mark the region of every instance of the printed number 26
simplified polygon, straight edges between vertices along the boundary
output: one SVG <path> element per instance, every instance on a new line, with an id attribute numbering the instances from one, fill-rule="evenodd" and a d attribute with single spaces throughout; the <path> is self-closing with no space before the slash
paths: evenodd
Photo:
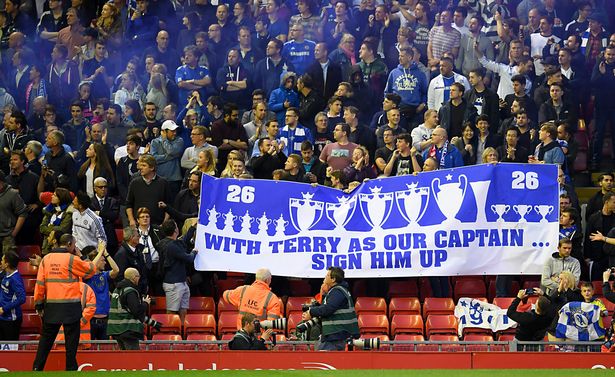
<path id="1" fill-rule="evenodd" d="M 230 202 L 240 203 L 238 202 L 247 203 L 252 203 L 254 200 L 254 187 L 250 186 L 244 186 L 242 187 L 238 185 L 229 185 L 228 188 L 227 201 Z"/>
<path id="2" fill-rule="evenodd" d="M 525 189 L 534 190 L 538 188 L 539 186 L 538 174 L 535 172 L 529 172 L 525 173 L 521 171 L 513 171 L 512 174 L 513 181 L 512 182 L 512 189 Z"/>

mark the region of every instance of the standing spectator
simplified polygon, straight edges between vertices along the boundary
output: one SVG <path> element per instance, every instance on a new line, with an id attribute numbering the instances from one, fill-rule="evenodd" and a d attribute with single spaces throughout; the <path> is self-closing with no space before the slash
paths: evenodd
<path id="1" fill-rule="evenodd" d="M 533 69 L 534 63 L 531 57 L 523 56 L 519 57 L 516 62 L 516 65 L 511 65 L 488 60 L 484 56 L 481 51 L 475 48 L 475 51 L 482 66 L 491 71 L 498 74 L 500 78 L 497 89 L 497 93 L 500 98 L 504 98 L 508 95 L 514 93 L 512 78 L 516 75 L 526 75 L 526 81 L 529 81 L 527 76 L 531 71 Z M 525 90 L 527 94 L 531 87 L 531 81 L 527 83 Z M 519 44 L 521 43 L 517 41 L 511 41 L 511 46 Z"/>
<path id="2" fill-rule="evenodd" d="M 119 203 L 117 199 L 109 195 L 110 188 L 108 180 L 100 176 L 94 180 L 94 188 L 95 194 L 92 198 L 92 210 L 101 218 L 107 241 L 107 249 L 112 255 L 116 252 L 118 245 L 118 240 L 115 231 L 115 223 L 119 215 Z"/>
<path id="3" fill-rule="evenodd" d="M 193 146 L 187 148 L 183 153 L 181 160 L 181 167 L 188 170 L 192 169 L 197 165 L 198 159 L 198 155 L 202 150 L 208 149 L 212 151 L 214 157 L 217 157 L 218 152 L 217 148 L 206 141 L 209 133 L 205 127 L 201 126 L 195 126 L 191 131 L 190 135 Z"/>
<path id="4" fill-rule="evenodd" d="M 259 138 L 257 145 L 260 154 L 252 158 L 250 164 L 254 173 L 254 179 L 272 179 L 272 174 L 274 170 L 283 168 L 286 160 L 286 157 L 282 151 L 268 138 Z"/>
<path id="5" fill-rule="evenodd" d="M 197 251 L 192 249 L 191 243 L 196 229 L 193 225 L 185 235 L 179 238 L 179 230 L 175 221 L 169 219 L 162 224 L 161 229 L 165 237 L 158 246 L 164 256 L 164 271 L 163 288 L 165 292 L 166 300 L 167 312 L 172 313 L 179 314 L 181 322 L 183 323 L 189 306 L 190 290 L 187 283 L 187 267 L 193 263 L 196 256 Z"/>
<path id="6" fill-rule="evenodd" d="M 156 36 L 156 45 L 146 48 L 143 53 L 143 56 L 151 55 L 156 63 L 164 64 L 168 70 L 168 71 L 173 72 L 177 69 L 180 61 L 180 57 L 177 51 L 173 48 L 169 47 L 170 36 L 168 31 L 164 30 L 160 30 Z"/>
<path id="7" fill-rule="evenodd" d="M 460 83 L 464 89 L 461 93 L 462 95 L 465 90 L 470 89 L 470 85 L 467 79 L 462 75 L 458 74 L 453 71 L 453 60 L 447 57 L 445 57 L 440 60 L 439 67 L 440 74 L 429 82 L 427 105 L 428 109 L 433 109 L 437 111 L 446 103 L 450 100 L 450 91 L 453 83 Z"/>
<path id="8" fill-rule="evenodd" d="M 290 40 L 284 44 L 281 55 L 295 67 L 295 73 L 299 76 L 303 75 L 314 60 L 315 60 L 314 51 L 317 44 L 311 40 L 305 38 L 305 32 L 302 24 L 295 24 L 290 26 Z"/>
<path id="9" fill-rule="evenodd" d="M 474 123 L 476 119 L 477 115 L 475 106 L 467 102 L 463 97 L 465 88 L 460 82 L 453 82 L 450 86 L 449 100 L 438 110 L 438 117 L 441 127 L 444 128 L 451 137 L 458 137 L 462 135 L 462 131 L 466 122 Z"/>
<path id="10" fill-rule="evenodd" d="M 19 340 L 19 333 L 22 322 L 22 312 L 21 307 L 25 302 L 26 298 L 26 294 L 21 275 L 17 270 L 19 261 L 18 255 L 12 251 L 4 251 L 0 265 L 1 270 L 0 274 L 2 290 L 0 293 L 0 340 L 15 341 Z"/>
<path id="11" fill-rule="evenodd" d="M 285 126 L 280 130 L 279 137 L 284 146 L 284 154 L 288 156 L 292 154 L 300 154 L 301 150 L 301 143 L 306 140 L 313 142 L 314 140 L 310 130 L 298 123 L 299 110 L 293 107 L 289 107 L 286 112 L 286 117 Z"/>
<path id="12" fill-rule="evenodd" d="M 323 98 L 326 101 L 335 94 L 338 86 L 343 80 L 342 79 L 343 75 L 341 66 L 330 58 L 328 52 L 327 43 L 321 42 L 316 44 L 314 55 L 315 61 L 308 67 L 307 72 L 313 80 L 313 87 Z M 343 40 L 345 44 L 349 38 L 354 38 L 349 34 L 345 34 L 350 36 Z M 350 71 L 350 66 L 346 68 Z"/>
<path id="13" fill-rule="evenodd" d="M 39 266 L 34 296 L 36 310 L 42 317 L 43 326 L 33 366 L 33 371 L 42 371 L 59 329 L 63 325 L 66 342 L 66 370 L 76 371 L 78 367 L 76 356 L 79 341 L 80 329 L 80 319 L 82 314 L 80 284 L 79 278 L 87 279 L 92 277 L 96 270 L 95 266 L 103 255 L 104 249 L 101 248 L 93 262 L 83 261 L 75 255 L 75 240 L 71 234 L 65 234 L 60 239 L 60 247 L 44 257 Z M 88 200 L 87 195 L 82 195 L 83 199 Z"/>
<path id="14" fill-rule="evenodd" d="M 359 109 L 353 106 L 348 106 L 344 108 L 343 117 L 344 122 L 350 126 L 350 133 L 348 136 L 349 141 L 366 148 L 372 157 L 376 147 L 376 139 L 374 133 L 366 126 L 359 123 Z"/>
<path id="15" fill-rule="evenodd" d="M 48 2 L 49 10 L 44 12 L 41 16 L 37 28 L 38 35 L 41 40 L 42 54 L 47 57 L 51 52 L 53 47 L 56 43 L 59 30 L 60 30 L 67 26 L 66 17 L 62 5 L 62 1 L 58 0 L 52 0 Z"/>
<path id="16" fill-rule="evenodd" d="M 117 252 L 114 258 L 118 266 L 118 273 L 116 279 L 122 281 L 125 277 L 125 272 L 130 268 L 136 269 L 142 277 L 139 282 L 138 286 L 138 290 L 142 295 L 147 294 L 148 288 L 148 276 L 152 267 L 151 257 L 147 259 L 144 253 L 144 246 L 139 242 L 141 238 L 136 228 L 130 227 L 123 228 L 124 239 Z"/>
<path id="17" fill-rule="evenodd" d="M 153 44 L 157 35 L 159 28 L 159 18 L 151 13 L 149 9 L 150 5 L 148 0 L 137 0 L 136 3 L 137 7 L 129 18 L 126 30 L 126 35 L 132 45 L 132 49 L 137 51 L 141 50 L 143 46 L 148 46 Z"/>
<path id="18" fill-rule="evenodd" d="M 86 161 L 81 166 L 77 174 L 79 181 L 79 188 L 92 198 L 95 196 L 95 178 L 104 177 L 111 187 L 111 189 L 115 189 L 115 175 L 112 169 L 106 152 L 102 144 L 95 143 L 97 144 L 90 144 L 86 151 Z"/>
<path id="19" fill-rule="evenodd" d="M 303 169 L 306 173 L 305 176 L 310 183 L 317 183 L 323 186 L 326 176 L 326 164 L 322 163 L 314 154 L 314 148 L 311 142 L 306 140 L 301 145 L 301 153 Z"/>
<path id="20" fill-rule="evenodd" d="M 255 46 L 253 46 L 251 35 L 251 29 L 246 26 L 240 26 L 238 33 L 238 44 L 233 48 L 238 50 L 240 55 L 240 59 L 243 66 L 251 73 L 253 73 L 257 63 L 259 61 L 264 57 L 263 51 L 259 49 Z M 243 4 L 241 3 L 236 3 L 236 8 L 238 4 Z"/>
<path id="21" fill-rule="evenodd" d="M 556 291 L 557 291 L 560 281 L 560 273 L 563 271 L 567 271 L 571 272 L 575 279 L 574 284 L 577 285 L 580 279 L 581 269 L 579 261 L 570 255 L 572 251 L 572 241 L 568 238 L 560 238 L 558 245 L 558 252 L 552 254 L 548 261 L 545 263 L 541 279 L 541 289 L 545 290 L 546 294 L 550 295 Z"/>
<path id="22" fill-rule="evenodd" d="M 189 219 L 194 219 L 198 217 L 199 206 L 201 187 L 201 173 L 197 171 L 188 174 L 187 187 L 181 189 L 175 198 L 173 204 L 169 203 L 159 202 L 159 207 L 163 208 L 183 229 Z"/>
<path id="23" fill-rule="evenodd" d="M 70 187 L 72 191 L 76 191 L 77 187 L 76 171 L 74 159 L 65 149 L 63 145 L 64 141 L 64 134 L 60 131 L 56 130 L 49 133 L 46 137 L 46 145 L 49 149 L 45 155 L 43 161 L 43 167 L 40 181 L 39 179 L 39 192 L 46 191 L 52 191 L 55 187 L 55 182 L 60 175 L 64 175 L 69 178 Z M 40 187 L 41 183 L 44 187 Z"/>
<path id="24" fill-rule="evenodd" d="M 428 67 L 434 72 L 444 56 L 446 52 L 453 55 L 453 57 L 457 57 L 460 47 L 461 33 L 452 27 L 451 22 L 451 10 L 443 10 L 440 14 L 440 26 L 435 26 L 430 30 L 429 37 L 429 42 L 427 46 Z"/>
<path id="25" fill-rule="evenodd" d="M 135 215 L 138 209 L 144 207 L 149 210 L 153 224 L 160 224 L 164 221 L 165 217 L 164 211 L 158 208 L 158 201 L 167 201 L 172 197 L 169 189 L 167 180 L 156 174 L 157 163 L 155 158 L 150 155 L 143 155 L 139 157 L 138 166 L 141 176 L 131 180 L 128 189 L 126 204 L 127 207 L 126 212 L 130 226 L 136 226 L 137 223 Z"/>
<path id="26" fill-rule="evenodd" d="M 312 0 L 298 0 L 297 2 L 298 14 L 295 14 L 290 18 L 289 25 L 292 31 L 292 25 L 300 24 L 303 28 L 305 34 L 305 38 L 312 41 L 323 40 L 320 36 L 320 19 L 318 15 L 316 15 L 316 2 Z"/>
<path id="27" fill-rule="evenodd" d="M 390 72 L 385 90 L 385 93 L 397 93 L 401 98 L 400 109 L 404 117 L 408 120 L 412 120 L 414 116 L 423 112 L 427 105 L 427 99 L 428 83 L 425 76 L 420 70 L 417 65 L 413 60 L 414 54 L 411 48 L 402 48 L 399 52 L 399 66 Z"/>
<path id="28" fill-rule="evenodd" d="M 324 100 L 322 96 L 318 91 L 314 90 L 314 82 L 312 78 L 309 74 L 303 74 L 297 81 L 297 88 L 299 95 L 300 102 L 299 107 L 300 114 L 299 118 L 299 122 L 310 129 L 314 129 L 314 118 L 316 114 L 324 108 Z"/>
<path id="29" fill-rule="evenodd" d="M 536 146 L 534 155 L 529 157 L 529 163 L 542 163 L 557 164 L 561 166 L 565 163 L 565 157 L 561 147 L 557 141 L 557 129 L 553 123 L 545 123 L 540 127 L 539 136 L 540 144 Z"/>
<path id="30" fill-rule="evenodd" d="M 600 273 L 607 268 L 608 258 L 604 251 L 605 244 L 608 240 L 605 237 L 595 236 L 598 232 L 603 235 L 609 235 L 610 230 L 615 226 L 615 193 L 608 192 L 603 195 L 603 205 L 601 211 L 596 212 L 588 216 L 586 227 L 586 236 L 584 244 L 584 258 L 589 259 L 590 267 L 590 277 L 592 281 L 599 277 Z"/>
<path id="31" fill-rule="evenodd" d="M 242 151 L 247 151 L 248 147 L 248 139 L 245 129 L 238 121 L 239 115 L 239 111 L 236 105 L 231 103 L 224 106 L 224 112 L 223 119 L 216 121 L 212 126 L 212 144 L 218 147 L 218 171 L 221 171 L 226 164 L 229 152 L 234 149 L 238 149 Z"/>
<path id="32" fill-rule="evenodd" d="M 113 103 L 120 106 L 125 113 L 126 109 L 126 104 L 128 100 L 134 100 L 138 101 L 139 105 L 142 107 L 145 95 L 140 85 L 138 84 L 136 75 L 134 73 L 124 72 L 121 76 L 121 80 L 120 89 L 115 93 Z"/>
<path id="33" fill-rule="evenodd" d="M 96 309 L 92 319 L 90 321 L 91 340 L 107 340 L 107 322 L 110 309 L 110 284 L 118 275 L 120 269 L 110 254 L 105 250 L 102 258 L 99 258 L 96 266 L 97 272 L 93 277 L 84 281 L 93 291 L 96 297 Z M 89 260 L 95 260 L 98 253 L 96 250 L 92 250 L 88 255 Z M 108 261 L 111 271 L 104 270 Z M 104 247 L 99 244 L 99 248 Z"/>
<path id="34" fill-rule="evenodd" d="M 188 98 L 190 93 L 195 90 L 199 92 L 200 98 L 204 99 L 208 97 L 207 92 L 207 87 L 211 85 L 210 70 L 203 66 L 198 65 L 198 56 L 196 50 L 196 46 L 187 46 L 184 50 L 184 65 L 176 69 L 175 80 L 179 89 L 179 106 L 185 107 L 188 102 Z"/>
<path id="35" fill-rule="evenodd" d="M 388 74 L 388 69 L 385 63 L 377 54 L 377 48 L 370 40 L 365 40 L 361 45 L 359 52 L 359 57 L 361 60 L 358 65 L 363 75 L 363 82 L 371 91 L 375 97 L 374 101 L 380 102 L 382 100 Z"/>
<path id="36" fill-rule="evenodd" d="M 358 147 L 358 145 L 348 140 L 351 131 L 349 125 L 345 123 L 338 123 L 333 131 L 336 142 L 332 143 L 326 145 L 321 153 L 319 158 L 321 162 L 325 163 L 333 169 L 342 171 L 352 163 L 353 150 Z"/>
<path id="37" fill-rule="evenodd" d="M 602 157 L 602 148 L 604 141 L 605 130 L 609 122 L 613 142 L 615 139 L 615 101 L 613 101 L 611 90 L 615 84 L 615 46 L 610 46 L 606 48 L 604 55 L 604 60 L 594 66 L 591 78 L 591 86 L 595 99 L 595 109 L 594 114 L 595 132 L 592 138 L 592 157 L 590 166 L 590 170 L 597 170 Z M 612 145 L 612 150 L 615 150 L 615 145 Z"/>
<path id="38" fill-rule="evenodd" d="M 264 90 L 266 98 L 268 98 L 273 90 L 279 87 L 280 83 L 280 79 L 285 72 L 294 72 L 294 66 L 281 56 L 283 45 L 282 41 L 274 38 L 267 43 L 266 52 L 266 57 L 257 63 L 253 74 L 255 87 Z"/>
<path id="39" fill-rule="evenodd" d="M 268 104 L 268 108 L 274 112 L 279 123 L 282 124 L 285 118 L 286 110 L 291 107 L 299 107 L 300 103 L 298 94 L 295 88 L 296 75 L 292 72 L 288 72 L 281 77 L 279 88 L 274 90 L 271 92 Z"/>
<path id="40" fill-rule="evenodd" d="M 412 145 L 418 152 L 422 153 L 431 146 L 431 135 L 433 131 L 439 124 L 438 113 L 436 110 L 430 109 L 424 113 L 424 122 L 417 127 L 413 129 L 411 133 L 412 139 Z"/>
<path id="41" fill-rule="evenodd" d="M 16 150 L 11 153 L 9 166 L 10 168 L 10 173 L 7 177 L 7 183 L 17 190 L 27 209 L 28 215 L 22 228 L 22 232 L 18 235 L 17 244 L 27 244 L 31 239 L 32 234 L 35 234 L 37 229 L 40 224 L 42 217 L 42 213 L 38 196 L 37 188 L 39 176 L 29 170 L 26 164 L 26 158 L 24 153 L 20 150 Z"/>
<path id="42" fill-rule="evenodd" d="M 173 120 L 167 120 L 162 124 L 161 131 L 161 136 L 153 140 L 151 144 L 150 153 L 156 160 L 158 169 L 157 172 L 160 176 L 166 179 L 168 183 L 171 195 L 177 194 L 181 186 L 182 177 L 181 172 L 180 161 L 184 148 L 184 142 L 181 137 L 177 137 L 177 130 L 179 127 Z"/>
<path id="43" fill-rule="evenodd" d="M 2 252 L 5 253 L 15 248 L 15 239 L 21 230 L 25 222 L 28 213 L 25 205 L 17 190 L 13 188 L 8 184 L 4 173 L 0 169 L 0 216 L 3 220 L 0 226 L 0 238 L 2 241 Z"/>
<path id="44" fill-rule="evenodd" d="M 57 37 L 57 44 L 64 45 L 68 51 L 68 58 L 72 59 L 81 52 L 81 47 L 85 42 L 84 35 L 83 37 L 84 28 L 81 24 L 77 10 L 74 8 L 69 8 L 66 13 L 67 26 L 59 31 Z"/>
<path id="45" fill-rule="evenodd" d="M 490 132 L 496 134 L 500 121 L 500 113 L 499 104 L 500 100 L 497 94 L 484 85 L 484 81 L 486 73 L 484 68 L 480 67 L 471 70 L 469 74 L 469 82 L 473 88 L 465 91 L 464 98 L 467 102 L 475 107 L 477 111 L 477 115 L 487 115 L 490 122 L 491 128 Z"/>
<path id="46" fill-rule="evenodd" d="M 253 120 L 243 124 L 244 130 L 245 128 L 249 144 L 248 155 L 251 156 L 255 153 L 254 151 L 256 143 L 259 138 L 266 137 L 267 135 L 266 125 L 268 122 L 266 119 L 268 111 L 267 106 L 264 102 L 259 102 L 253 105 L 253 110 L 251 110 Z M 258 147 L 255 148 L 258 150 Z"/>
<path id="47" fill-rule="evenodd" d="M 122 215 L 122 224 L 127 223 L 127 219 L 125 218 L 126 208 L 126 201 L 128 189 L 128 186 L 134 175 L 138 173 L 138 160 L 140 155 L 139 148 L 142 139 L 136 135 L 132 134 L 127 137 L 126 147 L 127 155 L 119 159 L 116 170 L 116 183 L 119 195 L 120 203 L 120 212 Z"/>
<path id="48" fill-rule="evenodd" d="M 329 56 L 330 61 L 334 64 L 340 66 L 341 70 L 341 77 L 340 81 L 350 81 L 351 73 L 352 72 L 351 67 L 355 65 L 358 62 L 355 50 L 355 46 L 356 38 L 350 33 L 343 33 L 337 48 L 330 53 Z M 315 50 L 316 59 L 319 61 L 325 58 L 319 58 Z M 317 79 L 319 76 L 313 76 Z M 334 90 L 329 94 L 332 95 Z M 313 73 L 311 70 L 309 73 Z"/>
<path id="49" fill-rule="evenodd" d="M 86 193 L 79 191 L 73 201 L 73 206 L 75 210 L 72 215 L 73 228 L 72 233 L 76 239 L 76 246 L 78 250 L 83 250 L 85 247 L 97 245 L 100 243 L 107 243 L 107 239 L 101 219 L 91 208 L 91 199 Z"/>
<path id="50" fill-rule="evenodd" d="M 33 61 L 33 56 L 29 56 L 25 51 L 16 51 L 12 57 L 12 68 L 9 74 L 9 84 L 10 90 L 13 94 L 19 108 L 21 109 L 25 109 L 26 97 L 26 91 L 29 81 L 30 71 Z"/>
<path id="51" fill-rule="evenodd" d="M 596 63 L 602 52 L 606 52 L 605 50 L 608 46 L 608 42 L 609 36 L 604 27 L 607 23 L 604 14 L 601 12 L 596 10 L 588 16 L 589 26 L 584 32 L 581 33 L 580 53 L 585 57 L 585 69 L 589 72 L 595 71 Z"/>
<path id="52" fill-rule="evenodd" d="M 602 208 L 603 204 L 603 198 L 605 194 L 612 191 L 615 177 L 613 173 L 607 173 L 601 173 L 598 183 L 600 190 L 595 193 L 588 201 L 585 213 L 585 218 L 588 219 L 592 215 L 597 212 Z"/>
<path id="53" fill-rule="evenodd" d="M 385 176 L 396 176 L 409 175 L 421 171 L 421 166 L 423 165 L 423 161 L 416 149 L 412 145 L 412 139 L 410 134 L 404 133 L 397 136 L 396 143 L 396 147 L 383 172 Z"/>
<path id="54" fill-rule="evenodd" d="M 216 83 L 220 92 L 220 95 L 225 102 L 229 102 L 236 103 L 242 109 L 247 109 L 249 102 L 249 87 L 248 81 L 251 81 L 249 72 L 240 61 L 239 51 L 236 49 L 230 49 L 227 54 L 227 62 L 223 67 L 218 70 L 216 78 Z"/>
<path id="55" fill-rule="evenodd" d="M 95 99 L 104 98 L 108 98 L 110 89 L 108 83 L 112 77 L 111 74 L 113 71 L 112 66 L 112 62 L 106 58 L 107 50 L 105 43 L 98 39 L 95 44 L 95 52 L 92 58 L 84 61 L 82 70 L 83 80 L 92 82 L 91 87 L 91 97 Z"/>
<path id="56" fill-rule="evenodd" d="M 521 312 L 517 310 L 520 303 L 529 296 L 525 289 L 520 290 L 508 309 L 507 314 L 508 317 L 518 323 L 515 339 L 521 341 L 543 341 L 547 328 L 550 326 L 557 313 L 549 298 L 538 288 L 534 288 L 535 293 L 539 295 L 535 308 L 527 312 Z"/>
<path id="57" fill-rule="evenodd" d="M 51 197 L 50 203 L 43 209 L 43 218 L 39 226 L 40 233 L 43 238 L 42 247 L 42 252 L 43 256 L 49 253 L 51 249 L 50 238 L 53 239 L 56 234 L 69 234 L 72 230 L 72 213 L 75 209 L 71 206 L 72 200 L 70 191 L 64 188 L 56 188 Z"/>
<path id="58" fill-rule="evenodd" d="M 48 83 L 49 103 L 53 105 L 63 119 L 69 118 L 67 110 L 70 110 L 69 105 L 77 93 L 77 89 L 79 82 L 79 70 L 77 64 L 73 61 L 68 59 L 68 50 L 66 46 L 59 44 L 53 48 L 51 56 L 52 60 L 46 77 L 49 78 Z"/>
<path id="59" fill-rule="evenodd" d="M 483 19 L 478 16 L 474 16 L 470 19 L 469 26 L 469 33 L 461 35 L 459 54 L 457 57 L 455 64 L 464 75 L 468 76 L 471 71 L 481 67 L 475 52 L 475 44 L 477 44 L 483 55 L 489 60 L 495 60 L 494 51 L 492 42 L 481 30 L 484 23 Z"/>
<path id="60" fill-rule="evenodd" d="M 497 148 L 497 151 L 501 162 L 509 162 L 524 163 L 528 162 L 528 157 L 529 153 L 526 148 L 519 144 L 520 132 L 518 128 L 514 126 L 512 126 L 507 129 L 505 136 L 505 143 Z"/>

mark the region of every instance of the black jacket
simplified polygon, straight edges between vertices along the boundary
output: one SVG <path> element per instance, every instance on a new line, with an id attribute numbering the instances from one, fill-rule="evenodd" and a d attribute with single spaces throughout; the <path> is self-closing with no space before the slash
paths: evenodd
<path id="1" fill-rule="evenodd" d="M 321 111 L 325 108 L 326 103 L 322 96 L 319 92 L 315 90 L 311 90 L 306 96 L 300 94 L 299 121 L 299 123 L 313 130 L 315 129 L 314 119 L 317 113 Z"/>
<path id="2" fill-rule="evenodd" d="M 511 304 L 507 311 L 507 316 L 511 319 L 518 323 L 515 338 L 521 341 L 542 341 L 545 335 L 547 328 L 551 325 L 556 313 L 552 305 L 549 305 L 547 312 L 543 314 L 539 314 L 532 310 L 529 312 L 518 312 L 517 308 L 521 300 L 519 298 L 515 298 Z"/>
<path id="3" fill-rule="evenodd" d="M 450 99 L 441 107 L 438 113 L 438 117 L 442 128 L 446 129 L 449 139 L 455 136 L 462 136 L 460 135 L 456 135 L 451 132 L 452 128 L 452 105 Z M 462 102 L 459 106 L 465 107 L 462 122 L 456 129 L 463 130 L 463 125 L 467 122 L 476 123 L 477 111 L 474 105 L 469 103 L 465 100 L 462 100 Z"/>
<path id="4" fill-rule="evenodd" d="M 508 158 L 507 153 L 507 145 L 505 144 L 497 147 L 496 149 L 501 162 L 527 163 L 529 154 L 528 150 L 522 146 L 517 145 L 515 149 L 514 159 Z"/>
<path id="5" fill-rule="evenodd" d="M 133 317 L 143 322 L 146 320 L 147 305 L 143 302 L 140 294 L 136 292 L 132 291 L 126 292 L 125 290 L 124 295 L 119 297 L 119 302 L 126 310 L 130 312 Z M 134 285 L 130 280 L 124 279 L 117 284 L 116 290 L 128 287 L 132 287 L 138 291 L 140 289 Z"/>
<path id="6" fill-rule="evenodd" d="M 124 273 L 127 268 L 131 267 L 137 269 L 140 275 L 138 291 L 142 294 L 146 294 L 148 289 L 148 279 L 149 271 L 146 266 L 143 254 L 144 245 L 138 243 L 133 251 L 124 241 L 113 258 L 118 266 L 119 272 L 116 281 L 122 281 L 124 278 Z"/>
<path id="7" fill-rule="evenodd" d="M 104 230 L 107 238 L 108 251 L 113 255 L 117 249 L 118 245 L 118 241 L 114 225 L 119 216 L 119 204 L 118 200 L 110 196 L 106 196 L 104 199 L 104 204 L 102 208 L 98 199 L 95 194 L 91 204 L 92 210 L 99 211 L 98 215 L 100 216 L 103 223 Z"/>
<path id="8" fill-rule="evenodd" d="M 566 121 L 569 126 L 574 130 L 576 130 L 578 121 L 578 113 L 577 108 L 579 107 L 574 105 L 564 100 L 562 104 L 562 109 L 558 115 L 551 99 L 550 99 L 540 105 L 538 117 L 538 123 L 541 124 L 548 121 Z"/>
<path id="9" fill-rule="evenodd" d="M 264 340 L 256 338 L 253 334 L 248 334 L 244 329 L 238 331 L 229 343 L 229 350 L 267 350 Z"/>
<path id="10" fill-rule="evenodd" d="M 329 60 L 329 65 L 327 69 L 327 81 L 325 82 L 321 64 L 317 61 L 313 62 L 308 68 L 306 73 L 310 75 L 314 82 L 315 89 L 321 94 L 325 102 L 336 92 L 339 83 L 343 81 L 342 76 L 342 69 L 339 65 Z"/>
<path id="11" fill-rule="evenodd" d="M 602 234 L 608 234 L 611 229 L 604 229 L 603 218 L 604 217 L 601 211 L 599 211 L 591 215 L 590 215 L 587 221 L 586 230 L 585 235 L 586 233 L 584 248 L 584 257 L 589 258 L 595 261 L 598 260 L 602 260 L 605 256 L 603 249 L 604 243 L 603 241 L 590 241 L 589 235 L 599 230 Z"/>
<path id="12" fill-rule="evenodd" d="M 489 118 L 490 132 L 495 134 L 500 123 L 499 95 L 493 91 L 487 88 L 485 88 L 484 92 L 482 109 L 480 115 L 487 115 Z M 472 104 L 476 101 L 477 95 L 476 91 L 473 87 L 470 91 L 465 92 L 464 97 L 467 103 Z"/>

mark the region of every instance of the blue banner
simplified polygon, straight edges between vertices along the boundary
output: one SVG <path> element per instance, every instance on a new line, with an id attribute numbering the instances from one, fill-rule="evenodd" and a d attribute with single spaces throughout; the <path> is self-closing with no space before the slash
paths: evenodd
<path id="1" fill-rule="evenodd" d="M 218 179 L 203 175 L 197 241 L 198 256 L 195 265 L 198 270 L 253 272 L 260 267 L 269 267 L 274 275 L 301 277 L 323 277 L 328 266 L 344 267 L 347 277 L 433 276 L 500 274 L 540 274 L 544 263 L 556 249 L 558 238 L 559 190 L 557 179 L 557 166 L 538 164 L 486 164 L 475 166 L 421 173 L 416 175 L 375 179 L 363 183 L 350 194 L 328 187 L 282 181 Z"/>

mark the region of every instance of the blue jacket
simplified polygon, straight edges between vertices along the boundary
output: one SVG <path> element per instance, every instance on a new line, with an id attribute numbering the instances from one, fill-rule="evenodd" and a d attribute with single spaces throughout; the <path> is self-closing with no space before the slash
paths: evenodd
<path id="1" fill-rule="evenodd" d="M 253 86 L 264 90 L 268 97 L 274 90 L 279 87 L 282 74 L 286 72 L 294 72 L 294 66 L 289 62 L 282 58 L 278 65 L 274 65 L 270 58 L 266 57 L 257 63 L 253 75 Z"/>
<path id="2" fill-rule="evenodd" d="M 182 137 L 177 137 L 171 141 L 159 137 L 151 141 L 151 147 L 150 154 L 156 159 L 157 165 L 157 174 L 169 181 L 180 181 L 184 178 L 181 173 L 180 160 L 184 150 L 184 143 Z"/>
<path id="3" fill-rule="evenodd" d="M 400 65 L 391 71 L 389 75 L 385 89 L 385 94 L 390 93 L 395 93 L 401 96 L 401 105 L 408 105 L 417 106 L 422 103 L 427 104 L 427 99 L 428 83 L 424 73 L 419 68 L 415 62 L 412 62 L 409 68 L 404 68 Z"/>
<path id="4" fill-rule="evenodd" d="M 439 169 L 445 169 L 459 167 L 463 167 L 464 165 L 463 157 L 457 148 L 451 143 L 448 143 L 448 149 L 447 153 L 444 157 L 444 161 L 442 165 L 440 162 L 443 148 L 437 149 L 435 157 L 439 164 L 440 164 Z M 423 159 L 426 160 L 429 156 L 429 147 L 423 154 Z"/>
<path id="5" fill-rule="evenodd" d="M 2 290 L 0 293 L 0 306 L 3 310 L 3 314 L 0 316 L 0 320 L 5 321 L 15 321 L 22 318 L 22 314 L 21 305 L 26 301 L 26 294 L 22 278 L 18 271 L 15 271 L 9 275 L 4 272 L 0 273 L 2 278 L 1 285 Z"/>
<path id="6" fill-rule="evenodd" d="M 286 108 L 284 108 L 284 103 L 286 100 L 290 102 L 290 106 L 298 108 L 300 104 L 299 97 L 298 93 L 292 89 L 286 89 L 283 85 L 271 92 L 268 104 L 269 109 L 275 113 L 278 123 L 281 125 L 285 124 L 285 120 Z"/>
<path id="7" fill-rule="evenodd" d="M 287 157 L 291 154 L 297 154 L 301 155 L 301 145 L 303 141 L 307 140 L 314 144 L 314 138 L 309 129 L 299 124 L 294 130 L 290 129 L 287 125 L 282 128 L 279 132 L 278 137 L 279 141 L 283 142 L 285 146 L 283 152 Z"/>

